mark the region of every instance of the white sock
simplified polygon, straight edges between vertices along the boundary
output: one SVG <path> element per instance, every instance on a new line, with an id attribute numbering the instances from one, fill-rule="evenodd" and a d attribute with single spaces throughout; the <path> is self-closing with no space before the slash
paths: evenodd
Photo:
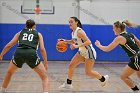
<path id="1" fill-rule="evenodd" d="M 47 93 L 49 92 L 45 92 L 43 93 Z"/>
<path id="2" fill-rule="evenodd" d="M 6 88 L 1 87 L 1 91 L 4 92 L 6 91 Z"/>

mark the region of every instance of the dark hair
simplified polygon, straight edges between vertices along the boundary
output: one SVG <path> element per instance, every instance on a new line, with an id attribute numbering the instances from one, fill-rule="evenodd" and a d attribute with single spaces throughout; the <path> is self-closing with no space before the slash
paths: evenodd
<path id="1" fill-rule="evenodd" d="M 26 21 L 26 28 L 30 28 L 29 29 L 33 27 L 35 25 L 35 21 L 31 19 L 30 19 Z"/>
<path id="2" fill-rule="evenodd" d="M 69 17 L 75 20 L 75 22 L 78 22 L 77 26 L 81 28 L 82 28 L 82 25 L 80 21 L 77 17 Z"/>
<path id="3" fill-rule="evenodd" d="M 121 31 L 124 31 L 125 29 L 125 24 L 122 22 L 118 21 L 114 23 L 114 26 L 121 29 Z"/>

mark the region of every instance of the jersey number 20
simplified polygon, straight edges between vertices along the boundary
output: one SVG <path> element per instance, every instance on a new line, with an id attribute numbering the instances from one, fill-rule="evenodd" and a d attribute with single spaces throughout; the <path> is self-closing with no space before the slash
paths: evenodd
<path id="1" fill-rule="evenodd" d="M 24 33 L 23 36 L 22 40 L 25 40 L 32 41 L 34 36 L 35 35 L 31 34 Z"/>

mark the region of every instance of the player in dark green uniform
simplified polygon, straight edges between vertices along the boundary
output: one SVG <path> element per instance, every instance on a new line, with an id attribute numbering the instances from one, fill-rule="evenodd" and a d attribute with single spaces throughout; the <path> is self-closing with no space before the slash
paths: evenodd
<path id="1" fill-rule="evenodd" d="M 102 50 L 106 52 L 110 51 L 116 47 L 118 45 L 120 45 L 124 50 L 127 54 L 130 59 L 130 61 L 127 66 L 126 65 L 121 75 L 121 79 L 133 90 L 133 93 L 139 93 L 139 89 L 138 87 L 130 78 L 131 75 L 136 72 L 138 77 L 140 77 L 140 52 L 139 48 L 140 46 L 140 42 L 133 34 L 126 32 L 125 25 L 130 26 L 128 27 L 132 27 L 137 26 L 133 23 L 131 23 L 127 20 L 124 20 L 126 21 L 120 22 L 118 21 L 114 23 L 113 28 L 113 32 L 114 30 L 115 35 L 117 35 L 117 36 L 112 43 L 107 46 L 102 46 L 98 40 L 95 43 L 96 46 Z"/>
<path id="2" fill-rule="evenodd" d="M 18 43 L 19 44 L 14 54 L 12 61 L 11 61 L 6 75 L 3 82 L 1 92 L 4 93 L 6 89 L 7 88 L 12 76 L 19 67 L 20 69 L 25 62 L 29 67 L 30 67 L 39 75 L 42 80 L 43 90 L 44 92 L 42 93 L 48 93 L 48 78 L 46 72 L 46 71 L 48 67 L 46 51 L 44 47 L 43 37 L 42 37 L 41 33 L 37 32 L 35 29 L 36 26 L 34 21 L 30 19 L 26 21 L 26 28 L 25 28 L 21 31 L 17 33 L 11 41 L 5 46 L 0 55 L 0 59 L 2 60 L 4 54 L 13 46 Z M 40 60 L 37 54 L 38 46 L 39 44 L 40 46 L 40 51 L 42 55 L 44 62 L 44 66 L 43 64 Z"/>

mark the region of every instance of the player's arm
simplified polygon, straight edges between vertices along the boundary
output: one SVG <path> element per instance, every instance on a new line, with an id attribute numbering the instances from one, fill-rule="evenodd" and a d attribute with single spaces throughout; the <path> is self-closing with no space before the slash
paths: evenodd
<path id="1" fill-rule="evenodd" d="M 140 48 L 140 40 L 135 36 L 134 35 L 134 39 L 139 48 Z"/>
<path id="2" fill-rule="evenodd" d="M 79 49 L 79 47 L 83 47 L 91 44 L 91 42 L 87 36 L 85 32 L 80 29 L 81 30 L 78 30 L 77 36 L 83 40 L 83 43 L 82 44 L 77 46 Z"/>
<path id="3" fill-rule="evenodd" d="M 77 36 L 83 40 L 83 43 L 80 45 L 75 45 L 73 44 L 69 47 L 72 49 L 83 47 L 91 44 L 91 42 L 87 36 L 85 32 L 80 29 L 79 31 L 78 29 Z"/>
<path id="4" fill-rule="evenodd" d="M 60 39 L 58 39 L 58 42 L 62 40 L 63 41 L 67 43 L 68 44 L 72 44 L 76 43 L 72 40 Z"/>
<path id="5" fill-rule="evenodd" d="M 42 57 L 44 61 L 44 65 L 45 65 L 49 64 L 47 62 L 47 57 L 46 50 L 44 46 L 44 43 L 43 38 L 40 32 L 39 34 L 38 32 L 39 38 L 40 50 Z"/>
<path id="6" fill-rule="evenodd" d="M 1 53 L 1 57 L 3 57 L 3 55 L 5 55 L 11 47 L 15 46 L 14 45 L 18 43 L 18 37 L 19 39 L 20 32 L 18 32 L 13 38 L 4 48 Z"/>
<path id="7" fill-rule="evenodd" d="M 95 45 L 102 50 L 106 52 L 108 52 L 114 49 L 117 45 L 122 44 L 123 46 L 126 42 L 126 39 L 125 38 L 121 36 L 117 36 L 113 41 L 112 43 L 111 43 L 107 46 L 105 46 L 101 45 L 99 41 L 97 40 L 96 39 Z"/>
<path id="8" fill-rule="evenodd" d="M 64 40 L 66 43 L 70 44 L 74 44 L 76 43 L 72 40 Z"/>

